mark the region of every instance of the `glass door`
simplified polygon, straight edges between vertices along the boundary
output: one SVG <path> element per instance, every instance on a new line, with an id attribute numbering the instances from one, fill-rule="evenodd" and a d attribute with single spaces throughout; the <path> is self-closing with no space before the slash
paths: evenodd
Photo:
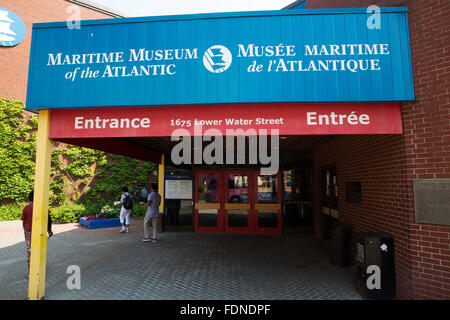
<path id="1" fill-rule="evenodd" d="M 195 171 L 194 216 L 195 232 L 201 232 L 254 234 L 282 233 L 281 206 L 281 174 L 271 175 L 260 175 L 258 170 L 232 170 L 214 171 Z"/>
<path id="2" fill-rule="evenodd" d="M 258 171 L 255 177 L 256 184 L 255 197 L 255 202 L 254 206 L 255 210 L 254 221 L 254 233 L 282 233 L 281 206 L 281 179 L 280 172 L 275 175 L 260 175 Z"/>
<path id="3" fill-rule="evenodd" d="M 252 190 L 252 185 L 251 172 L 243 171 L 225 171 L 225 201 L 224 205 L 225 211 L 225 233 L 251 233 L 251 213 L 252 193 L 249 191 Z"/>
<path id="4" fill-rule="evenodd" d="M 217 171 L 197 171 L 195 175 L 195 198 L 194 196 L 195 203 L 194 208 L 195 230 L 197 232 L 223 232 L 223 208 L 221 204 L 222 203 L 223 185 L 223 175 Z"/>

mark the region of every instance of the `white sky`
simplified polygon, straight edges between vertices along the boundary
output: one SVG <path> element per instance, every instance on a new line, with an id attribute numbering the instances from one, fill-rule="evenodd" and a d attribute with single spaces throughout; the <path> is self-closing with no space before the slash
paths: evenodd
<path id="1" fill-rule="evenodd" d="M 122 12 L 128 16 L 149 16 L 166 15 L 187 14 L 198 13 L 219 12 L 242 11 L 277 10 L 278 10 L 296 1 L 294 0 L 91 0 L 91 1 Z"/>

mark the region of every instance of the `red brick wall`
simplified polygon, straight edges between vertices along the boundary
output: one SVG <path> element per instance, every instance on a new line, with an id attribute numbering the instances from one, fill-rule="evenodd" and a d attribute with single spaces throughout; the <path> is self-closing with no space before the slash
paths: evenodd
<path id="1" fill-rule="evenodd" d="M 317 173 L 320 167 L 335 162 L 337 170 L 339 220 L 349 224 L 354 232 L 378 231 L 393 235 L 395 240 L 397 292 L 399 298 L 409 299 L 411 277 L 409 253 L 409 227 L 412 209 L 408 195 L 403 137 L 390 135 L 361 135 L 353 136 L 349 135 L 339 137 L 327 145 L 321 146 L 314 151 L 315 169 Z M 362 203 L 358 204 L 345 201 L 345 182 L 360 181 L 362 188 Z M 321 227 L 322 215 L 320 211 L 320 188 L 316 185 L 316 232 L 321 237 Z"/>
<path id="2" fill-rule="evenodd" d="M 32 24 L 39 22 L 64 21 L 73 14 L 66 12 L 67 8 L 74 4 L 70 2 L 63 0 L 0 0 L 0 6 L 11 10 L 21 17 L 26 26 L 26 37 L 21 43 L 13 47 L 0 47 L 0 97 L 11 99 L 18 99 L 25 102 L 26 98 L 29 57 L 31 41 Z M 111 16 L 92 10 L 82 6 L 78 6 L 81 11 L 81 20 L 111 18 Z"/>
<path id="3" fill-rule="evenodd" d="M 307 0 L 306 8 L 349 7 L 364 7 L 369 5 L 390 6 L 408 5 L 409 9 L 409 21 L 415 93 L 417 101 L 402 104 L 404 134 L 399 136 L 345 136 L 339 137 L 328 145 L 321 146 L 314 151 L 315 169 L 329 161 L 330 148 L 334 150 L 331 157 L 337 163 L 338 185 L 340 191 L 339 206 L 340 219 L 351 224 L 355 231 L 363 231 L 376 230 L 394 235 L 396 244 L 396 259 L 397 293 L 399 298 L 408 299 L 450 299 L 450 227 L 415 223 L 412 184 L 414 179 L 427 179 L 450 178 L 450 18 L 450 1 L 397 1 Z M 363 190 L 363 203 L 359 205 L 345 202 L 345 181 L 361 181 Z M 320 220 L 320 212 L 316 208 L 316 220 Z M 317 234 L 321 234 L 321 230 L 316 230 Z M 318 221 L 316 228 L 321 226 Z"/>

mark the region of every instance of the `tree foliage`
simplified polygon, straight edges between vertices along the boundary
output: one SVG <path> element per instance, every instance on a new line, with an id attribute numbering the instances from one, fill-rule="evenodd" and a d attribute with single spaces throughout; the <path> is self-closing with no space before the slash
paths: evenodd
<path id="1" fill-rule="evenodd" d="M 63 204 L 77 202 L 108 201 L 120 197 L 122 186 L 128 186 L 131 191 L 134 185 L 148 182 L 155 167 L 153 163 L 146 162 L 76 146 L 60 144 L 52 150 L 52 160 L 50 190 L 50 206 L 58 206 Z M 24 114 L 24 104 L 18 100 L 9 100 L 0 98 L 0 203 L 15 203 L 25 200 L 34 183 L 36 135 L 38 122 L 36 116 L 32 116 L 27 119 Z"/>

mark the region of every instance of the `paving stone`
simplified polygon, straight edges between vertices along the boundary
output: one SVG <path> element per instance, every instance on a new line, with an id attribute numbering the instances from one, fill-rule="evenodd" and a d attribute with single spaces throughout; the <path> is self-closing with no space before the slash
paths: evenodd
<path id="1" fill-rule="evenodd" d="M 135 299 L 179 299 L 196 300 L 200 299 L 215 300 L 229 299 L 240 300 L 261 299 L 288 300 L 311 299 L 316 300 L 362 299 L 354 288 L 353 267 L 342 268 L 331 265 L 328 260 L 329 250 L 327 245 L 308 234 L 260 235 L 231 235 L 180 233 L 161 233 L 159 243 L 142 243 L 142 222 L 135 218 L 129 234 L 119 234 L 120 228 L 90 230 L 74 224 L 69 231 L 55 225 L 55 236 L 48 242 L 46 299 L 87 299 L 108 299 L 112 300 Z M 0 299 L 26 299 L 27 293 L 25 250 L 23 235 L 8 233 L 0 244 Z M 69 290 L 66 285 L 67 276 L 66 270 L 69 265 L 78 265 L 81 270 L 81 289 Z M 0 222 L 0 232 L 4 226 Z"/>

